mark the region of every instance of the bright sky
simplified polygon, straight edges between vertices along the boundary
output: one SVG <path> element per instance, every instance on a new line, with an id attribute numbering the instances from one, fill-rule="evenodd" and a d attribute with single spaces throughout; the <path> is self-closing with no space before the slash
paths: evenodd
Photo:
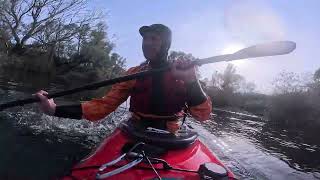
<path id="1" fill-rule="evenodd" d="M 127 59 L 127 67 L 136 66 L 144 60 L 141 48 L 141 38 L 138 32 L 139 27 L 156 23 L 161 23 L 167 25 L 172 29 L 173 35 L 172 50 L 177 50 L 191 53 L 196 57 L 202 58 L 227 53 L 231 53 L 241 48 L 263 42 L 278 40 L 289 40 L 297 42 L 297 49 L 291 54 L 282 56 L 261 58 L 254 60 L 239 61 L 234 63 L 237 67 L 238 73 L 244 76 L 247 80 L 256 83 L 259 91 L 264 92 L 270 92 L 271 83 L 277 74 L 283 70 L 297 72 L 308 72 L 312 73 L 318 68 L 320 68 L 320 61 L 318 58 L 320 50 L 320 21 L 319 0 L 298 1 L 286 0 L 279 1 L 275 0 L 204 0 L 200 1 L 194 0 L 160 0 L 156 1 L 140 0 L 129 1 L 125 0 L 94 0 L 93 4 L 98 9 L 108 12 L 107 21 L 109 28 L 109 35 L 116 45 L 115 51 Z M 221 71 L 226 67 L 227 63 L 217 63 L 201 67 L 201 75 L 210 79 L 214 71 Z"/>

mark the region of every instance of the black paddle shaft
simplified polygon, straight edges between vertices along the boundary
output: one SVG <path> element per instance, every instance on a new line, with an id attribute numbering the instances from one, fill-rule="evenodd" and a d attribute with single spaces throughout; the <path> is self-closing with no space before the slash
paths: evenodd
<path id="1" fill-rule="evenodd" d="M 194 61 L 190 66 L 199 65 L 224 61 L 230 61 L 234 60 L 261 57 L 269 56 L 282 55 L 287 54 L 291 52 L 296 48 L 296 44 L 291 41 L 277 41 L 269 43 L 261 44 L 249 47 L 238 51 L 232 54 L 221 55 L 203 59 L 198 59 Z M 68 95 L 86 90 L 93 90 L 97 88 L 114 84 L 144 77 L 149 76 L 153 74 L 170 70 L 170 66 L 167 67 L 139 72 L 137 73 L 120 77 L 99 82 L 85 85 L 84 86 L 64 91 L 57 92 L 52 94 L 48 94 L 47 96 L 49 99 L 63 96 Z M 27 104 L 38 102 L 41 100 L 35 96 L 28 98 L 14 101 L 3 104 L 0 104 L 0 111 L 11 107 L 20 106 Z"/>
<path id="2" fill-rule="evenodd" d="M 48 98 L 55 98 L 63 96 L 72 94 L 86 90 L 94 90 L 98 88 L 118 83 L 140 78 L 152 75 L 153 74 L 170 70 L 170 67 L 164 67 L 166 68 L 161 68 L 152 70 L 144 71 L 129 75 L 118 77 L 116 78 L 103 81 L 85 85 L 84 86 L 71 89 L 54 93 L 50 94 L 47 95 Z M 3 104 L 0 104 L 0 111 L 4 110 L 5 109 L 17 106 L 22 106 L 26 104 L 29 104 L 41 101 L 38 97 L 34 96 L 29 98 L 14 101 Z"/>

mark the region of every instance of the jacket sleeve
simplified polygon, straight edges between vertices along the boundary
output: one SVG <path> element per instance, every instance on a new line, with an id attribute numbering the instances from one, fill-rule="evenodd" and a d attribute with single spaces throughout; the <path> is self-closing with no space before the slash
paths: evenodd
<path id="1" fill-rule="evenodd" d="M 124 102 L 126 101 L 129 96 L 130 91 L 134 85 L 136 81 L 135 80 L 131 80 L 126 82 L 118 83 L 112 86 L 111 90 L 104 96 L 103 97 L 98 99 L 94 99 L 90 101 L 85 102 L 81 104 L 82 112 L 82 118 L 84 118 L 91 121 L 96 121 L 101 119 L 108 115 L 112 112 L 120 105 Z M 139 67 L 134 67 L 129 69 L 126 73 L 126 75 L 127 75 L 135 73 L 139 71 Z"/>
<path id="2" fill-rule="evenodd" d="M 203 90 L 199 81 L 198 81 L 188 84 L 187 87 L 187 104 L 188 104 L 191 115 L 196 119 L 200 121 L 203 121 L 208 120 L 212 111 L 212 104 L 210 99 L 205 93 Z"/>

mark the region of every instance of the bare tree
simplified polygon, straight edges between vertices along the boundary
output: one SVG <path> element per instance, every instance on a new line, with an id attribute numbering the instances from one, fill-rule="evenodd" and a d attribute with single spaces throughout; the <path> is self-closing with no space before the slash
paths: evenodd
<path id="1" fill-rule="evenodd" d="M 83 44 L 87 43 L 89 37 L 88 37 L 90 32 L 90 28 L 89 24 L 84 24 L 83 26 L 79 27 L 79 30 L 76 37 L 77 41 L 77 54 L 80 55 L 80 51 L 82 46 L 83 46 Z"/>
<path id="2" fill-rule="evenodd" d="M 78 29 L 74 27 L 80 27 L 83 25 L 93 21 L 97 16 L 86 9 L 88 0 L 6 0 L 3 5 L 3 11 L 0 11 L 0 21 L 8 27 L 15 43 L 15 47 L 21 48 L 31 39 L 35 39 L 44 44 L 54 44 L 58 42 L 67 40 L 76 34 Z"/>
<path id="3" fill-rule="evenodd" d="M 6 26 L 0 22 L 0 50 L 6 53 L 7 54 L 11 44 L 10 43 L 10 39 L 9 32 L 7 30 Z"/>
<path id="4" fill-rule="evenodd" d="M 279 73 L 277 77 L 273 80 L 272 84 L 274 87 L 274 94 L 282 94 L 301 93 L 306 92 L 309 90 L 309 86 L 312 78 L 303 74 L 300 74 L 292 72 L 282 71 L 284 72 Z"/>
<path id="5" fill-rule="evenodd" d="M 6 52 L 7 54 L 7 51 L 10 45 L 9 42 L 10 44 L 9 40 L 10 40 L 6 25 L 1 21 L 0 22 L 0 49 L 2 52 Z M 0 14 L 4 11 L 4 7 L 5 1 L 0 1 Z"/>
<path id="6" fill-rule="evenodd" d="M 314 78 L 313 76 L 315 82 L 320 83 L 320 68 L 316 70 L 314 74 Z"/>

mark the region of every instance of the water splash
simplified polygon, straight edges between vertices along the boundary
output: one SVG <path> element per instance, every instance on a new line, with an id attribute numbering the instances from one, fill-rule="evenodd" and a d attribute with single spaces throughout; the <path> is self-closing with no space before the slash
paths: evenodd
<path id="1" fill-rule="evenodd" d="M 127 119 L 129 115 L 127 112 L 123 113 L 123 109 L 116 110 L 116 112 L 97 122 L 91 122 L 83 119 L 81 120 L 76 120 L 64 118 L 54 117 L 32 111 L 12 112 L 7 114 L 10 119 L 15 119 L 16 124 L 21 128 L 28 129 L 33 135 L 37 135 L 46 134 L 58 139 L 72 141 L 76 143 L 82 144 L 89 148 L 99 143 L 102 139 L 113 131 L 118 125 L 122 121 Z M 120 117 L 117 115 L 119 114 L 123 115 Z"/>

